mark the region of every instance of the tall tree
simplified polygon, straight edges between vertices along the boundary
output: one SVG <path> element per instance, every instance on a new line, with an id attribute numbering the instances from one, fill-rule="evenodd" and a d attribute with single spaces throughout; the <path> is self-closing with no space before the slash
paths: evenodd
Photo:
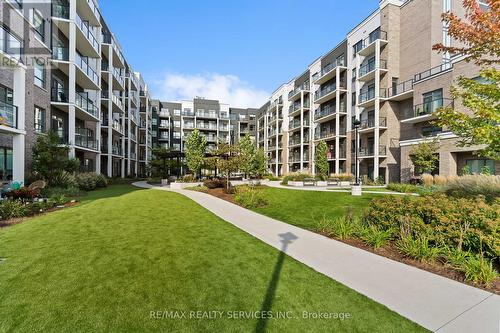
<path id="1" fill-rule="evenodd" d="M 436 111 L 436 124 L 449 129 L 460 137 L 459 142 L 460 146 L 485 145 L 485 148 L 478 151 L 478 155 L 496 160 L 500 159 L 500 131 L 497 126 L 500 122 L 500 72 L 495 68 L 482 68 L 479 78 L 471 78 L 459 77 L 457 87 L 451 87 L 451 96 L 459 101 L 472 112 L 470 114 L 457 111 L 452 107 L 444 107 Z M 464 0 L 463 4 L 466 11 L 465 18 L 461 19 L 453 13 L 443 13 L 443 20 L 448 26 L 449 35 L 455 40 L 459 42 L 462 46 L 451 47 L 437 44 L 432 47 L 440 52 L 447 52 L 466 56 L 466 61 L 471 61 L 480 66 L 498 65 L 500 61 L 500 0 L 484 0 L 488 5 L 488 9 L 482 9 L 476 0 Z"/>
<path id="2" fill-rule="evenodd" d="M 201 169 L 203 166 L 205 154 L 207 143 L 205 136 L 201 135 L 198 129 L 195 129 L 187 138 L 185 151 L 186 161 L 188 168 L 198 177 L 200 177 Z"/>
<path id="3" fill-rule="evenodd" d="M 316 147 L 315 158 L 315 163 L 318 174 L 325 180 L 328 176 L 329 169 L 328 158 L 327 154 L 328 152 L 328 147 L 325 141 L 321 140 L 317 145 Z"/>
<path id="4" fill-rule="evenodd" d="M 249 176 L 252 172 L 252 160 L 255 158 L 256 148 L 253 141 L 248 133 L 238 142 L 238 147 L 240 152 L 241 162 L 242 166 L 241 171 L 243 171 L 245 175 L 245 178 Z"/>
<path id="5" fill-rule="evenodd" d="M 439 156 L 437 153 L 439 148 L 439 144 L 437 139 L 432 140 L 424 141 L 414 146 L 410 153 L 410 157 L 415 168 L 416 174 L 431 173 L 436 168 L 436 164 L 439 160 Z"/>
<path id="6" fill-rule="evenodd" d="M 211 156 L 205 159 L 208 165 L 218 170 L 226 176 L 226 190 L 229 190 L 229 181 L 231 173 L 241 170 L 242 164 L 242 160 L 239 148 L 237 146 L 228 144 L 226 143 L 222 143 L 215 149 L 211 151 Z"/>
<path id="7" fill-rule="evenodd" d="M 168 173 L 170 165 L 170 158 L 171 154 L 170 150 L 164 147 L 160 147 L 152 149 L 153 159 L 151 163 L 152 168 L 154 168 L 157 174 L 158 174 L 164 179 L 168 178 Z"/>
<path id="8" fill-rule="evenodd" d="M 261 178 L 266 174 L 267 170 L 268 162 L 268 158 L 264 150 L 262 149 L 256 149 L 251 162 L 251 173 L 257 177 L 257 178 Z"/>
<path id="9" fill-rule="evenodd" d="M 69 147 L 66 145 L 61 145 L 59 136 L 55 132 L 51 131 L 46 135 L 38 136 L 37 141 L 33 148 L 33 160 L 32 169 L 35 175 L 40 177 L 47 181 L 48 185 L 53 185 L 53 181 L 64 172 L 76 172 L 81 162 L 77 159 L 69 158 Z"/>

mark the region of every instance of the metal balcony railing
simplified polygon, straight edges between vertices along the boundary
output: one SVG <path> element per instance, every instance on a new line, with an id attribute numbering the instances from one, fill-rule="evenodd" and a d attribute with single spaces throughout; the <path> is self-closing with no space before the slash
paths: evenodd
<path id="1" fill-rule="evenodd" d="M 69 61 L 69 48 L 66 47 L 54 46 L 52 48 L 52 56 L 53 60 L 65 61 Z"/>
<path id="2" fill-rule="evenodd" d="M 433 76 L 445 71 L 451 68 L 452 64 L 448 62 L 432 68 L 422 72 L 414 75 L 414 82 L 417 82 Z"/>
<path id="3" fill-rule="evenodd" d="M 99 51 L 99 43 L 92 32 L 91 28 L 88 22 L 87 21 L 83 21 L 81 17 L 77 14 L 76 15 L 76 24 L 81 31 L 92 46 L 96 51 Z"/>
<path id="4" fill-rule="evenodd" d="M 288 95 L 288 99 L 289 98 L 302 91 L 309 91 L 310 89 L 310 84 L 307 80 L 307 82 L 305 82 L 299 86 L 295 87 L 294 90 L 290 91 Z"/>
<path id="5" fill-rule="evenodd" d="M 99 118 L 99 109 L 96 105 L 95 102 L 90 99 L 87 92 L 77 92 L 75 96 L 75 101 L 77 106 L 93 116 L 97 118 Z"/>
<path id="6" fill-rule="evenodd" d="M 361 123 L 359 129 L 361 130 L 370 128 L 374 128 L 376 123 L 375 118 L 370 118 L 372 117 L 365 119 L 361 120 Z M 379 117 L 379 126 L 384 127 L 388 126 L 387 125 L 387 119 L 384 117 Z"/>
<path id="7" fill-rule="evenodd" d="M 404 118 L 407 119 L 431 114 L 434 112 L 439 108 L 447 106 L 451 106 L 453 105 L 453 101 L 452 99 L 444 98 L 440 98 L 429 101 L 428 101 L 414 106 L 412 114 Z"/>
<path id="8" fill-rule="evenodd" d="M 411 79 L 389 88 L 387 88 L 387 95 L 386 93 L 387 98 L 390 98 L 407 92 L 413 90 L 413 80 Z"/>
<path id="9" fill-rule="evenodd" d="M 380 59 L 380 62 L 378 68 L 375 61 L 366 63 L 359 68 L 359 77 L 361 77 L 377 69 L 387 69 L 387 61 L 383 59 Z"/>
<path id="10" fill-rule="evenodd" d="M 52 88 L 51 91 L 51 100 L 52 102 L 63 103 L 69 103 L 69 90 L 64 88 Z"/>
<path id="11" fill-rule="evenodd" d="M 316 91 L 314 95 L 314 99 L 317 100 L 330 93 L 338 89 L 336 83 L 332 83 Z M 342 89 L 346 89 L 346 85 L 345 81 L 341 80 L 340 83 L 339 88 Z"/>
<path id="12" fill-rule="evenodd" d="M 99 146 L 98 142 L 94 137 L 94 131 L 90 129 L 84 128 L 76 128 L 75 131 L 75 145 L 79 147 L 95 150 L 97 150 Z"/>

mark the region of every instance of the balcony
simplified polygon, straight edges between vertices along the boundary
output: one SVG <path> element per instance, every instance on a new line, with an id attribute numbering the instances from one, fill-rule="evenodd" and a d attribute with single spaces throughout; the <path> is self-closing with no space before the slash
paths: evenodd
<path id="1" fill-rule="evenodd" d="M 445 63 L 438 66 L 432 68 L 420 73 L 414 75 L 414 77 L 413 82 L 416 83 L 423 80 L 439 75 L 445 72 L 447 72 L 452 69 L 452 64 L 450 63 Z"/>
<path id="2" fill-rule="evenodd" d="M 376 98 L 385 98 L 386 96 L 387 90 L 381 88 L 377 97 L 375 93 L 377 91 L 374 89 L 368 89 L 364 91 L 361 91 L 360 95 L 359 96 L 359 101 L 358 106 L 363 107 L 369 107 L 374 105 L 375 99 Z"/>
<path id="3" fill-rule="evenodd" d="M 90 20 L 92 24 L 97 26 L 100 25 L 100 15 L 98 7 L 95 0 L 78 0 L 77 2 L 76 0 L 77 8 L 77 12 L 81 15 L 86 19 Z"/>
<path id="4" fill-rule="evenodd" d="M 375 155 L 375 148 L 374 146 L 371 146 L 367 147 L 360 147 L 358 153 L 358 158 L 373 158 Z M 386 157 L 387 155 L 387 151 L 386 146 L 385 146 L 380 145 L 379 148 L 378 153 L 379 157 Z"/>
<path id="5" fill-rule="evenodd" d="M 385 71 L 387 70 L 387 61 L 380 58 L 380 62 L 378 66 L 376 66 L 376 62 L 374 61 L 370 61 L 363 65 L 359 68 L 359 73 L 358 80 L 361 81 L 366 82 L 374 79 L 375 75 L 375 72 L 377 69 Z"/>
<path id="6" fill-rule="evenodd" d="M 59 3 L 52 3 L 52 11 L 51 15 L 52 17 L 62 19 L 69 20 L 70 14 L 70 10 L 69 6 Z"/>
<path id="7" fill-rule="evenodd" d="M 363 39 L 362 44 L 361 50 L 357 53 L 361 56 L 367 56 L 375 52 L 375 45 L 377 40 L 379 40 L 381 45 L 381 46 L 387 44 L 387 32 L 381 30 L 377 30 L 370 33 L 369 37 Z"/>
<path id="8" fill-rule="evenodd" d="M 53 46 L 52 49 L 52 60 L 55 61 L 69 61 L 69 48 L 65 47 Z"/>
<path id="9" fill-rule="evenodd" d="M 100 90 L 100 81 L 99 76 L 93 68 L 91 68 L 87 61 L 87 57 L 83 57 L 78 53 L 76 53 L 76 62 L 77 66 L 81 71 L 85 75 L 81 75 L 77 70 L 77 82 L 82 88 L 96 90 Z"/>
<path id="10" fill-rule="evenodd" d="M 92 28 L 87 21 L 82 20 L 82 19 L 77 13 L 75 21 L 77 27 L 81 34 L 77 34 L 76 46 L 87 55 L 98 58 L 100 55 L 99 43 L 92 32 Z"/>
<path id="11" fill-rule="evenodd" d="M 8 127 L 17 129 L 17 127 L 18 107 L 14 105 L 3 102 L 0 101 L 0 125 Z"/>
<path id="12" fill-rule="evenodd" d="M 309 121 L 307 120 L 303 120 L 302 124 L 300 120 L 294 120 L 289 123 L 289 131 L 294 131 L 301 128 L 301 124 L 304 127 L 309 127 Z"/>
<path id="13" fill-rule="evenodd" d="M 361 120 L 361 123 L 359 128 L 359 132 L 361 133 L 365 132 L 369 132 L 374 129 L 375 129 L 376 125 L 376 121 L 374 117 L 369 117 L 369 118 Z M 384 117 L 379 117 L 379 121 L 378 122 L 379 128 L 387 129 L 387 119 Z"/>
<path id="14" fill-rule="evenodd" d="M 82 148 L 93 150 L 98 150 L 99 145 L 98 142 L 94 137 L 94 131 L 90 129 L 84 128 L 76 128 L 75 131 L 75 146 Z"/>
<path id="15" fill-rule="evenodd" d="M 316 109 L 314 116 L 315 121 L 320 122 L 326 122 L 336 117 L 337 111 L 335 107 L 336 106 L 330 105 L 324 106 L 326 107 Z M 339 113 L 346 113 L 346 110 L 345 103 L 340 103 Z"/>
<path id="16" fill-rule="evenodd" d="M 346 82 L 344 81 L 340 81 L 340 83 L 339 87 L 337 87 L 336 83 L 333 83 L 323 87 L 319 89 L 315 92 L 314 97 L 315 103 L 320 104 L 324 103 L 336 97 L 336 94 L 337 88 L 340 90 L 346 90 Z"/>
<path id="17" fill-rule="evenodd" d="M 217 130 L 217 125 L 214 123 L 203 123 L 199 122 L 196 124 L 196 128 L 204 130 Z"/>
<path id="18" fill-rule="evenodd" d="M 453 106 L 453 100 L 446 98 L 438 98 L 430 101 L 415 105 L 411 111 L 405 114 L 403 114 L 403 118 L 402 123 L 416 123 L 430 120 L 434 119 L 433 113 L 439 108 L 444 107 Z"/>
<path id="19" fill-rule="evenodd" d="M 343 129 L 343 124 L 341 124 L 338 135 L 334 132 L 336 131 L 332 129 L 321 129 L 315 133 L 315 137 L 314 137 L 316 141 L 321 140 L 326 140 L 333 139 L 338 136 L 345 135 L 346 135 L 346 131 L 344 127 Z"/>
<path id="20" fill-rule="evenodd" d="M 113 155 L 122 156 L 122 147 L 117 145 L 113 145 L 112 148 L 112 153 Z"/>
<path id="21" fill-rule="evenodd" d="M 60 88 L 52 88 L 51 91 L 51 102 L 58 103 L 62 103 L 66 104 L 69 103 L 69 91 L 68 89 Z"/>
<path id="22" fill-rule="evenodd" d="M 114 80 L 113 87 L 114 89 L 123 91 L 124 90 L 125 82 L 122 72 L 119 68 L 113 68 L 113 76 Z"/>
<path id="23" fill-rule="evenodd" d="M 395 101 L 401 101 L 412 97 L 413 95 L 413 80 L 411 79 L 397 85 L 387 89 L 386 97 L 388 100 Z"/>
<path id="24" fill-rule="evenodd" d="M 334 77 L 336 76 L 336 68 L 340 67 L 341 71 L 346 69 L 346 63 L 345 58 L 339 58 L 341 59 L 337 59 L 333 62 L 328 64 L 324 67 L 322 68 L 321 72 L 316 75 L 318 76 L 313 76 L 313 82 L 316 84 L 322 84 L 328 81 Z"/>
<path id="25" fill-rule="evenodd" d="M 301 162 L 300 155 L 290 155 L 289 158 L 289 162 L 292 163 L 299 163 Z M 304 153 L 302 160 L 304 162 L 308 162 L 309 160 L 309 154 Z"/>
<path id="26" fill-rule="evenodd" d="M 114 106 L 115 106 L 114 111 L 117 112 L 123 112 L 123 104 L 120 96 L 118 96 L 115 94 L 111 94 L 111 98 Z"/>
<path id="27" fill-rule="evenodd" d="M 0 41 L 0 59 L 2 62 L 3 66 L 13 66 L 11 67 L 23 66 L 21 59 L 21 57 L 24 53 L 23 46 L 23 41 L 11 33 L 6 29 L 0 26 L 0 32 L 1 36 Z"/>
<path id="28" fill-rule="evenodd" d="M 196 117 L 201 118 L 217 118 L 217 113 L 215 112 L 197 111 L 196 113 Z"/>
<path id="29" fill-rule="evenodd" d="M 295 89 L 289 92 L 288 96 L 288 100 L 290 101 L 294 101 L 301 97 L 301 93 L 302 91 L 307 92 L 309 92 L 310 88 L 310 86 L 309 82 L 306 82 L 301 85 L 296 87 L 295 88 Z"/>
<path id="30" fill-rule="evenodd" d="M 77 92 L 75 96 L 75 103 L 77 107 L 83 110 L 94 118 L 99 119 L 99 109 L 95 104 L 95 102 L 90 99 L 89 100 L 88 93 L 86 92 Z"/>
<path id="31" fill-rule="evenodd" d="M 140 97 L 147 97 L 147 95 L 146 91 L 142 90 L 140 90 L 140 94 L 139 92 Z"/>

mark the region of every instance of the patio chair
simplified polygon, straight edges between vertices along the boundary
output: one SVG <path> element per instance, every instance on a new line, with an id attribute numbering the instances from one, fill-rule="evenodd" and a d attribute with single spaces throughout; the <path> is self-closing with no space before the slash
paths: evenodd
<path id="1" fill-rule="evenodd" d="M 29 185 L 28 188 L 32 190 L 41 190 L 45 188 L 46 186 L 46 182 L 42 180 L 37 180 Z"/>

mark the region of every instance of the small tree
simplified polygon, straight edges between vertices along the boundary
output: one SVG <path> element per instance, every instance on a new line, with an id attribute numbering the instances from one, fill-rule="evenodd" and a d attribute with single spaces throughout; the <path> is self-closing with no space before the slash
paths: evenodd
<path id="1" fill-rule="evenodd" d="M 325 180 L 328 176 L 329 169 L 328 158 L 327 153 L 328 155 L 328 147 L 325 141 L 321 140 L 317 145 L 316 147 L 315 158 L 315 163 L 318 174 Z"/>
<path id="2" fill-rule="evenodd" d="M 203 167 L 206 147 L 207 145 L 206 138 L 196 129 L 187 137 L 185 150 L 186 162 L 188 167 L 195 175 L 200 176 L 201 168 Z"/>
<path id="3" fill-rule="evenodd" d="M 164 147 L 160 147 L 152 149 L 153 159 L 151 162 L 151 166 L 155 169 L 157 174 L 158 174 L 164 179 L 168 178 L 168 174 L 170 163 L 169 159 L 170 157 L 170 150 Z"/>
<path id="4" fill-rule="evenodd" d="M 243 171 L 245 175 L 245 178 L 252 173 L 252 162 L 255 157 L 256 148 L 248 132 L 238 143 L 238 148 L 240 152 L 241 162 L 242 166 L 241 167 L 241 171 Z"/>
<path id="5" fill-rule="evenodd" d="M 80 164 L 80 160 L 73 158 L 69 158 L 69 147 L 66 145 L 61 145 L 59 136 L 55 132 L 51 131 L 46 134 L 48 135 L 39 136 L 33 148 L 33 162 L 32 167 L 34 174 L 46 180 L 49 185 L 53 184 L 54 180 L 64 172 L 75 172 L 78 168 Z"/>
<path id="6" fill-rule="evenodd" d="M 431 173 L 435 168 L 436 164 L 439 160 L 439 157 L 437 153 L 439 146 L 439 142 L 435 139 L 431 141 L 425 141 L 414 146 L 410 153 L 410 157 L 415 168 L 417 174 L 427 173 Z"/>
<path id="7" fill-rule="evenodd" d="M 206 161 L 211 167 L 216 168 L 220 171 L 225 174 L 227 182 L 226 183 L 226 190 L 229 190 L 229 184 L 230 174 L 237 171 L 241 170 L 242 164 L 242 159 L 238 147 L 236 146 L 225 143 L 223 143 L 211 152 L 212 156 L 205 159 Z"/>
<path id="8" fill-rule="evenodd" d="M 268 159 L 267 155 L 263 149 L 256 149 L 253 158 L 251 162 L 251 167 L 250 172 L 258 178 L 262 178 L 267 171 Z"/>
<path id="9" fill-rule="evenodd" d="M 453 98 L 461 100 L 463 105 L 472 111 L 472 115 L 459 112 L 450 107 L 440 108 L 436 113 L 437 119 L 436 124 L 449 129 L 460 137 L 459 142 L 460 146 L 485 145 L 484 149 L 478 151 L 478 155 L 496 160 L 500 159 L 500 132 L 497 127 L 500 122 L 500 72 L 495 68 L 483 68 L 480 73 L 481 80 L 459 77 L 458 82 L 458 87 L 452 87 L 451 91 Z M 465 18 L 460 18 L 453 13 L 446 13 L 442 15 L 443 20 L 448 26 L 448 33 L 453 39 L 458 41 L 461 46 L 453 47 L 437 44 L 432 47 L 439 52 L 466 55 L 465 61 L 471 61 L 480 66 L 500 64 L 500 1 L 494 0 L 485 0 L 490 9 L 483 11 L 476 0 L 463 0 L 463 5 L 466 11 Z"/>

